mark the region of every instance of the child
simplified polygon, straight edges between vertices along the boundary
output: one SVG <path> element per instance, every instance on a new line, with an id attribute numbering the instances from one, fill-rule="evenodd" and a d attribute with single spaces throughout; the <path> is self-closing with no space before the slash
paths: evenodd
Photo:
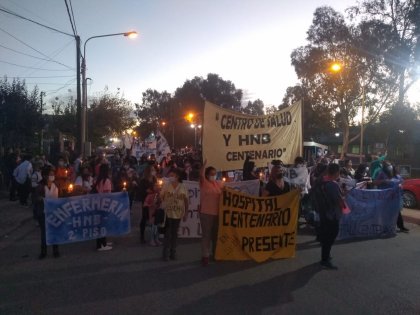
<path id="1" fill-rule="evenodd" d="M 155 220 L 156 211 L 159 207 L 160 203 L 159 196 L 159 188 L 157 184 L 155 184 L 152 191 L 148 193 L 145 199 L 144 203 L 144 207 L 148 207 L 148 224 L 150 225 L 151 229 L 150 245 L 153 246 L 158 246 L 162 244 L 159 240 L 158 228 L 157 223 Z"/>

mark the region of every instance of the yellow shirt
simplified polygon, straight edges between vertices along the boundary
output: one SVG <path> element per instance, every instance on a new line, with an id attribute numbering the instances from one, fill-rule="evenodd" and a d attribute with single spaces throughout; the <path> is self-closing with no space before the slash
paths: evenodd
<path id="1" fill-rule="evenodd" d="M 185 198 L 188 198 L 188 194 L 186 189 L 184 185 L 178 182 L 178 185 L 175 189 L 171 183 L 166 183 L 163 187 L 161 191 L 161 196 L 163 203 L 163 208 L 165 209 L 167 217 L 174 219 L 179 219 L 183 217 L 187 209 L 185 209 Z"/>

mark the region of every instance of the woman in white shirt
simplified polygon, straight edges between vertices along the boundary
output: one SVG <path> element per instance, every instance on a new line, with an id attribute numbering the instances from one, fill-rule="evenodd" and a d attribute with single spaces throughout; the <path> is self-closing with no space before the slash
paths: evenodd
<path id="1" fill-rule="evenodd" d="M 45 258 L 47 254 L 46 235 L 44 203 L 44 198 L 58 198 L 58 189 L 54 182 L 55 178 L 54 171 L 49 167 L 42 171 L 42 180 L 38 188 L 37 212 L 37 216 L 41 232 L 41 252 L 39 256 L 39 260 Z M 58 245 L 53 245 L 53 255 L 56 259 L 60 256 L 59 252 Z"/>

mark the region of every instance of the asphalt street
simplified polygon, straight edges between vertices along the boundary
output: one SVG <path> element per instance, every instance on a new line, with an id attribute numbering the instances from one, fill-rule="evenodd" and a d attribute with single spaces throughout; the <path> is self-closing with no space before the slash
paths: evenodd
<path id="1" fill-rule="evenodd" d="M 32 220 L 26 220 L 0 241 L 0 314 L 213 314 L 420 314 L 420 226 L 408 222 L 409 234 L 398 233 L 395 237 L 383 239 L 371 239 L 337 243 L 332 252 L 335 264 L 340 268 L 336 271 L 325 270 L 319 267 L 320 249 L 310 228 L 299 229 L 298 244 L 295 258 L 271 261 L 260 264 L 252 262 L 215 262 L 204 268 L 200 264 L 200 240 L 180 240 L 178 261 L 164 262 L 160 260 L 162 249 L 138 244 L 138 208 L 133 211 L 133 231 L 127 236 L 112 239 L 114 249 L 108 252 L 96 252 L 94 241 L 60 246 L 61 258 L 54 259 L 50 248 L 47 259 L 38 260 L 39 248 L 39 229 Z"/>

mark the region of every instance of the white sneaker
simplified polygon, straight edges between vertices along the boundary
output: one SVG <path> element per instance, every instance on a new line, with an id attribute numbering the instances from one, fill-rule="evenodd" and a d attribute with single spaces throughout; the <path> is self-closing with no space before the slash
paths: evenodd
<path id="1" fill-rule="evenodd" d="M 101 246 L 101 247 L 96 250 L 98 251 L 107 251 L 112 250 L 112 247 L 108 245 L 104 246 Z"/>
<path id="2" fill-rule="evenodd" d="M 111 246 L 112 248 L 113 242 L 107 242 L 106 244 L 107 246 Z"/>

